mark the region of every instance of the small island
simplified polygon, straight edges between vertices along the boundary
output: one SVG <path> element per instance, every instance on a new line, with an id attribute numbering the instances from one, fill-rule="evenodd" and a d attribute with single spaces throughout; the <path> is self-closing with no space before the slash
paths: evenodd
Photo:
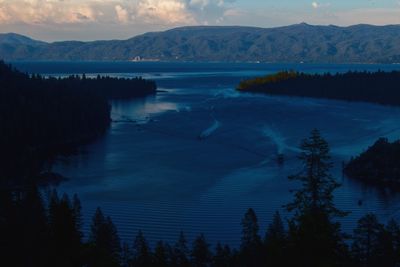
<path id="1" fill-rule="evenodd" d="M 274 74 L 242 81 L 237 88 L 238 91 L 245 92 L 262 93 L 272 95 L 279 95 L 333 99 L 338 100 L 368 102 L 387 105 L 400 105 L 400 92 L 399 88 L 400 80 L 400 71 L 385 72 L 381 71 L 373 72 L 355 72 L 351 71 L 344 73 L 330 74 L 332 73 L 318 74 L 310 74 L 292 71 L 284 71 Z"/>
<path id="2" fill-rule="evenodd" d="M 357 179 L 361 181 L 379 186 L 391 186 L 396 188 L 400 188 L 400 141 L 390 142 L 385 138 L 380 138 L 376 143 L 367 149 L 367 150 L 356 157 L 351 159 L 345 166 L 344 170 L 345 174 L 351 178 Z"/>

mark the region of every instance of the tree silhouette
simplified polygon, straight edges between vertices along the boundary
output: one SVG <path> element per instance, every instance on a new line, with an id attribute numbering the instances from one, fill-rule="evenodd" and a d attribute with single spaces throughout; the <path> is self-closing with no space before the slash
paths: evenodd
<path id="1" fill-rule="evenodd" d="M 183 232 L 181 231 L 178 239 L 175 245 L 173 250 L 173 254 L 172 265 L 174 266 L 181 267 L 185 267 L 190 266 L 189 255 L 189 250 L 187 245 L 187 241 Z"/>
<path id="2" fill-rule="evenodd" d="M 380 266 L 382 258 L 381 243 L 384 231 L 384 226 L 380 224 L 375 214 L 369 213 L 361 218 L 358 222 L 357 227 L 354 231 L 354 241 L 352 245 L 352 253 L 358 263 L 362 266 Z"/>
<path id="3" fill-rule="evenodd" d="M 302 152 L 299 157 L 303 164 L 303 169 L 299 174 L 288 177 L 291 180 L 300 181 L 301 187 L 294 192 L 294 201 L 290 203 L 286 206 L 289 211 L 294 212 L 294 216 L 290 221 L 290 237 L 291 241 L 294 245 L 293 249 L 299 259 L 301 264 L 305 266 L 328 266 L 338 264 L 342 257 L 345 250 L 345 245 L 343 241 L 343 236 L 340 230 L 340 224 L 333 220 L 338 217 L 347 215 L 335 207 L 333 200 L 333 192 L 339 185 L 330 174 L 329 171 L 332 166 L 330 159 L 328 143 L 322 138 L 318 130 L 313 130 L 309 138 L 304 139 L 300 147 Z"/>
<path id="4" fill-rule="evenodd" d="M 218 242 L 215 249 L 215 254 L 213 258 L 213 262 L 212 266 L 217 267 L 228 267 L 233 266 L 232 257 L 232 253 L 230 248 L 228 245 L 222 246 L 221 243 Z"/>
<path id="5" fill-rule="evenodd" d="M 209 248 L 209 244 L 206 242 L 205 235 L 201 234 L 194 240 L 191 255 L 191 265 L 195 267 L 206 267 L 210 265 L 212 258 L 212 254 Z"/>
<path id="6" fill-rule="evenodd" d="M 247 266 L 257 266 L 261 263 L 260 252 L 262 243 L 259 234 L 259 229 L 258 220 L 254 210 L 250 208 L 245 214 L 242 220 L 242 229 L 241 248 L 240 246 L 241 252 L 241 256 L 243 263 Z"/>
<path id="7" fill-rule="evenodd" d="M 168 245 L 163 242 L 164 241 L 160 241 L 158 242 L 157 243 L 154 252 L 153 258 L 154 258 L 153 262 L 153 266 L 156 267 L 163 267 L 170 266 L 169 263 L 169 250 Z"/>
<path id="8" fill-rule="evenodd" d="M 119 238 L 117 232 L 117 230 L 110 217 L 105 217 L 102 212 L 98 207 L 92 220 L 91 231 L 89 241 L 92 245 L 92 254 L 91 259 L 90 266 L 119 266 L 120 261 L 120 257 L 121 247 Z"/>
<path id="9" fill-rule="evenodd" d="M 287 234 L 285 230 L 284 224 L 281 217 L 279 212 L 276 212 L 273 217 L 273 221 L 268 227 L 264 240 L 264 250 L 265 260 L 268 266 L 286 266 L 286 260 L 285 256 L 287 248 Z"/>
<path id="10" fill-rule="evenodd" d="M 65 193 L 60 200 L 58 196 L 57 192 L 53 191 L 50 201 L 49 214 L 50 243 L 51 253 L 53 264 L 56 264 L 56 262 L 61 261 L 63 266 L 80 266 L 81 240 L 81 229 L 78 228 L 79 224 L 76 220 L 76 215 L 68 196 Z"/>
<path id="11" fill-rule="evenodd" d="M 143 267 L 151 267 L 152 265 L 152 258 L 151 251 L 147 242 L 142 232 L 140 230 L 135 238 L 133 245 L 133 262 L 132 266 Z"/>

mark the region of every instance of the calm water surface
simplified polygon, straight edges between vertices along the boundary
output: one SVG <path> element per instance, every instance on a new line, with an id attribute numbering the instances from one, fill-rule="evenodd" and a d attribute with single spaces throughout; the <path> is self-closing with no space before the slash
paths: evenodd
<path id="1" fill-rule="evenodd" d="M 250 207 L 254 208 L 260 220 L 261 229 L 265 229 L 275 210 L 280 210 L 291 198 L 290 190 L 297 187 L 286 177 L 297 172 L 302 168 L 296 158 L 300 141 L 314 128 L 318 128 L 331 145 L 335 177 L 344 185 L 336 192 L 336 202 L 339 207 L 352 213 L 342 221 L 345 229 L 352 229 L 359 217 L 370 211 L 376 212 L 382 219 L 395 218 L 400 219 L 400 196 L 367 187 L 343 177 L 341 171 L 342 162 L 363 151 L 378 138 L 384 136 L 392 140 L 400 138 L 400 109 L 371 104 L 287 97 L 274 97 L 237 93 L 233 88 L 242 79 L 286 69 L 292 69 L 315 73 L 354 70 L 392 70 L 400 67 L 395 65 L 305 65 L 158 63 L 102 63 L 98 62 L 80 63 L 17 62 L 16 66 L 24 71 L 59 76 L 85 73 L 89 76 L 99 74 L 122 77 L 142 76 L 156 80 L 162 92 L 148 98 L 112 102 L 112 126 L 104 137 L 85 147 L 82 154 L 60 161 L 54 168 L 70 179 L 59 187 L 59 191 L 78 194 L 82 202 L 86 230 L 96 207 L 101 206 L 105 213 L 113 218 L 123 239 L 131 241 L 140 228 L 152 243 L 159 239 L 174 241 L 182 229 L 190 239 L 200 233 L 205 233 L 211 244 L 220 241 L 236 246 L 240 241 L 240 221 L 245 211 Z M 278 153 L 284 154 L 285 164 L 277 165 L 276 158 Z"/>

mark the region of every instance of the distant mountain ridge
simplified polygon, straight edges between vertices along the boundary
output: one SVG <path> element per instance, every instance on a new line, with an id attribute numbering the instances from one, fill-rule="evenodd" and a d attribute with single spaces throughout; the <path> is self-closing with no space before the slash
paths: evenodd
<path id="1" fill-rule="evenodd" d="M 331 26 L 315 26 L 303 23 L 289 26 L 273 28 L 265 28 L 230 26 L 219 27 L 213 26 L 198 26 L 178 28 L 162 32 L 152 32 L 137 36 L 127 40 L 96 41 L 91 42 L 69 41 L 49 43 L 34 40 L 24 36 L 15 34 L 0 34 L 0 58 L 7 60 L 58 60 L 75 61 L 96 60 L 103 61 L 124 60 L 196 61 L 213 62 L 249 62 L 314 63 L 400 63 L 400 25 L 375 26 L 362 24 L 347 27 Z"/>

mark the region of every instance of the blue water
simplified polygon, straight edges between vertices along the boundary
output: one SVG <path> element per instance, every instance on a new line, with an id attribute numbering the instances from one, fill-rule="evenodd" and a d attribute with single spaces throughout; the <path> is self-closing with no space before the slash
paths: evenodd
<path id="1" fill-rule="evenodd" d="M 236 246 L 240 243 L 241 219 L 247 208 L 253 207 L 257 213 L 263 233 L 275 210 L 280 210 L 287 216 L 282 206 L 291 200 L 290 190 L 296 188 L 296 184 L 288 181 L 287 176 L 299 171 L 300 167 L 297 157 L 299 144 L 313 128 L 318 128 L 331 145 L 335 168 L 331 171 L 343 186 L 337 191 L 335 201 L 340 208 L 352 213 L 342 221 L 345 230 L 350 231 L 360 216 L 370 211 L 375 212 L 384 220 L 391 218 L 400 219 L 400 195 L 370 188 L 342 176 L 341 170 L 342 162 L 363 151 L 379 137 L 385 136 L 392 140 L 400 138 L 400 108 L 370 104 L 288 97 L 271 97 L 262 95 L 240 94 L 234 90 L 236 84 L 242 79 L 286 69 L 293 69 L 312 73 L 331 72 L 343 72 L 349 70 L 396 70 L 400 65 L 321 65 L 233 64 L 96 62 L 82 63 L 16 62 L 15 66 L 27 72 L 59 76 L 84 73 L 88 76 L 105 75 L 124 77 L 142 76 L 156 80 L 162 91 L 155 96 L 134 100 L 113 102 L 112 118 L 114 122 L 105 136 L 84 148 L 84 153 L 60 161 L 54 168 L 70 179 L 57 188 L 62 192 L 77 193 L 82 201 L 86 231 L 96 206 L 101 206 L 106 214 L 111 216 L 124 240 L 131 241 L 140 228 L 153 245 L 159 238 L 173 243 L 182 229 L 190 239 L 203 232 L 211 244 L 219 241 Z M 278 153 L 284 154 L 285 164 L 281 166 L 276 163 Z"/>

